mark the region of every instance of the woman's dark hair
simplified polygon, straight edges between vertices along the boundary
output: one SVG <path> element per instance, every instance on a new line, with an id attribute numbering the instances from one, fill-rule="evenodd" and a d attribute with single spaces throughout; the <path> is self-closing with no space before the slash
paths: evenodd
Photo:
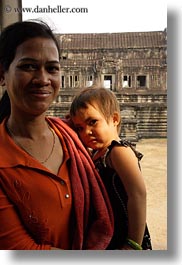
<path id="1" fill-rule="evenodd" d="M 9 67 L 15 56 L 16 52 L 18 46 L 27 40 L 33 38 L 40 37 L 44 38 L 51 39 L 53 40 L 57 48 L 60 58 L 60 51 L 58 42 L 53 32 L 47 24 L 41 21 L 37 20 L 34 21 L 32 20 L 28 21 L 22 21 L 14 23 L 8 26 L 1 32 L 0 37 L 0 64 L 4 72 L 8 71 Z M 4 117 L 9 115 L 10 113 L 10 105 L 9 98 L 7 93 L 6 91 L 0 102 L 0 124 Z"/>
<path id="2" fill-rule="evenodd" d="M 5 91 L 0 101 L 0 123 L 2 122 L 4 118 L 10 115 L 11 108 L 10 103 L 10 101 L 7 91 Z"/>
<path id="3" fill-rule="evenodd" d="M 41 21 L 37 20 L 35 21 L 25 21 L 17 22 L 6 27 L 2 32 L 0 36 L 0 63 L 2 66 L 4 71 L 8 70 L 9 66 L 13 60 L 18 46 L 27 40 L 32 38 L 41 37 L 51 39 L 54 41 L 58 50 L 59 56 L 60 56 L 59 44 L 55 36 L 49 26 L 45 23 Z"/>

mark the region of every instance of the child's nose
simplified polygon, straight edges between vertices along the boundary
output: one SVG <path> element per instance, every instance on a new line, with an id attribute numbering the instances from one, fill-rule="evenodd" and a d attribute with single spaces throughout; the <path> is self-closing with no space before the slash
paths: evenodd
<path id="1" fill-rule="evenodd" d="M 91 128 L 87 127 L 89 128 L 86 128 L 86 134 L 88 135 L 92 135 L 92 131 Z"/>

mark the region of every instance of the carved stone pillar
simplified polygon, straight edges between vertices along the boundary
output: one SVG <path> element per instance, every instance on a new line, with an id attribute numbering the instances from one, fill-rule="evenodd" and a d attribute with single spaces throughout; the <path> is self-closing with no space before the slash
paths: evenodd
<path id="1" fill-rule="evenodd" d="M 22 11 L 21 13 L 22 1 L 20 0 L 1 0 L 0 3 L 0 31 L 2 31 L 2 29 L 8 25 L 17 21 L 21 21 L 22 19 Z"/>

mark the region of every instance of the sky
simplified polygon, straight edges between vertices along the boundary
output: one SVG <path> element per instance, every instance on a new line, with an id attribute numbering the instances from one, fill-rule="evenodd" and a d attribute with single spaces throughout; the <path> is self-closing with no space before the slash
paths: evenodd
<path id="1" fill-rule="evenodd" d="M 155 0 L 151 1 L 143 0 L 113 0 L 111 1 L 107 0 L 103 1 L 99 0 L 95 1 L 91 0 L 51 0 L 53 1 L 41 0 L 32 1 L 28 0 L 22 0 L 24 8 L 32 8 L 35 13 L 29 13 L 24 9 L 23 16 L 23 20 L 35 18 L 41 18 L 50 24 L 54 29 L 56 33 L 98 33 L 121 32 L 159 31 L 164 30 L 167 26 L 167 1 L 161 0 Z M 66 8 L 70 8 L 69 11 L 73 8 L 80 13 L 68 13 Z M 82 8 L 88 12 L 79 11 Z M 40 11 L 46 10 L 47 7 L 48 13 Z"/>

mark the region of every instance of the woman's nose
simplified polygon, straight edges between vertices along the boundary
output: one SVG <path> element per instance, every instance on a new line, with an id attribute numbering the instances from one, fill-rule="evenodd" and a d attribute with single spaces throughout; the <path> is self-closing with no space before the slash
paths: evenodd
<path id="1" fill-rule="evenodd" d="M 50 85 L 51 81 L 50 80 L 49 72 L 48 74 L 47 71 L 44 69 L 39 69 L 41 70 L 37 71 L 32 81 L 33 84 L 38 85 L 45 86 Z"/>

